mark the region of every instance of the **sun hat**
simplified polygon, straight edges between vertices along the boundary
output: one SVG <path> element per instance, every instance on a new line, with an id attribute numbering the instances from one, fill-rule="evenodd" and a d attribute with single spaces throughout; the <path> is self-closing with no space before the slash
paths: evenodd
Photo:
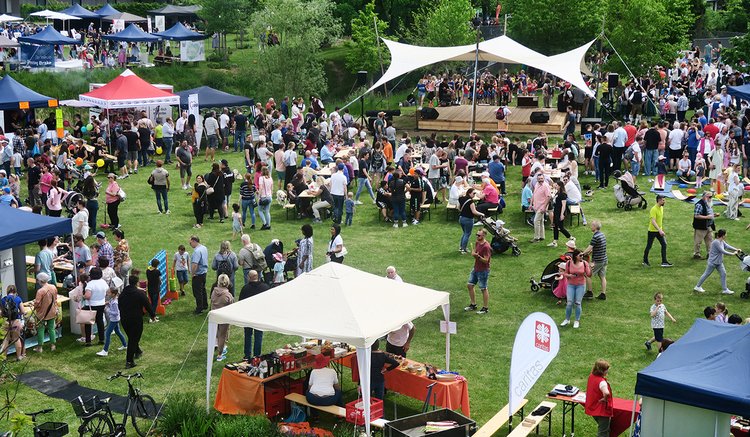
<path id="1" fill-rule="evenodd" d="M 282 262 L 283 260 L 283 255 L 281 252 L 277 252 L 273 254 L 273 259 L 278 262 Z"/>
<path id="2" fill-rule="evenodd" d="M 570 249 L 576 249 L 576 244 L 574 240 L 570 240 L 566 242 L 566 246 Z"/>
<path id="3" fill-rule="evenodd" d="M 319 354 L 315 356 L 315 360 L 313 366 L 314 369 L 321 369 L 327 367 L 330 361 L 330 359 L 326 356 L 322 354 Z"/>

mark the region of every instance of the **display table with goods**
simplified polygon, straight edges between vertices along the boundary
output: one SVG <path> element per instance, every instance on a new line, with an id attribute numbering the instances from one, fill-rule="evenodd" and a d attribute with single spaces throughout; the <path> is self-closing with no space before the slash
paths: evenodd
<path id="1" fill-rule="evenodd" d="M 547 396 L 548 399 L 559 401 L 563 403 L 562 425 L 563 435 L 566 435 L 566 421 L 568 414 L 570 414 L 570 435 L 574 435 L 575 431 L 575 410 L 576 406 L 585 404 L 586 396 L 585 392 L 578 391 L 574 386 L 575 391 L 564 394 L 560 394 L 564 387 L 569 387 L 571 386 L 557 385 Z M 635 415 L 633 412 L 633 400 L 617 398 L 613 398 L 613 415 L 610 426 L 610 437 L 617 437 L 628 429 L 640 410 L 640 405 L 636 404 Z"/>
<path id="2" fill-rule="evenodd" d="M 454 372 L 443 371 L 429 364 L 420 363 L 400 357 L 393 356 L 400 364 L 397 368 L 384 374 L 386 389 L 421 401 L 428 400 L 429 404 L 438 407 L 453 410 L 460 409 L 464 416 L 470 417 L 470 407 L 468 387 L 468 381 L 462 376 Z M 359 381 L 359 375 L 356 358 L 351 359 L 352 381 Z"/>
<path id="3" fill-rule="evenodd" d="M 224 414 L 242 415 L 251 414 L 262 414 L 270 417 L 283 416 L 289 414 L 289 403 L 284 397 L 291 393 L 304 394 L 305 371 L 312 369 L 315 355 L 322 354 L 331 357 L 331 366 L 338 372 L 340 381 L 343 366 L 351 367 L 355 349 L 343 343 L 312 341 L 288 345 L 271 353 L 253 358 L 249 361 L 226 364 L 222 372 L 215 399 L 214 408 Z"/>
<path id="4" fill-rule="evenodd" d="M 24 344 L 27 349 L 38 346 L 37 330 L 39 323 L 34 307 L 34 302 L 31 301 L 22 303 L 23 315 L 23 332 Z M 56 338 L 62 337 L 62 304 L 69 301 L 69 297 L 57 295 L 57 316 L 55 322 Z M 7 354 L 15 353 L 15 346 L 11 344 L 6 351 Z M 44 342 L 49 341 L 49 335 L 45 332 Z M 7 322 L 4 321 L 3 326 L 4 331 L 7 332 Z"/>
<path id="5" fill-rule="evenodd" d="M 731 420 L 731 432 L 734 437 L 746 437 L 750 436 L 750 419 L 746 419 L 738 416 L 734 416 Z"/>

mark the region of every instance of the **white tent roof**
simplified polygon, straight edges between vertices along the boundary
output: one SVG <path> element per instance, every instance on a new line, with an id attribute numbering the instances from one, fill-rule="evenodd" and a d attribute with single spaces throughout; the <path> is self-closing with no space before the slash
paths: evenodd
<path id="1" fill-rule="evenodd" d="M 504 35 L 479 43 L 479 61 L 488 61 L 521 64 L 536 68 L 550 73 L 570 83 L 591 96 L 595 95 L 586 84 L 581 75 L 581 65 L 586 52 L 594 40 L 574 50 L 553 56 L 546 56 L 526 47 Z M 384 42 L 390 51 L 392 60 L 388 69 L 382 77 L 370 88 L 368 92 L 399 76 L 422 67 L 444 61 L 474 61 L 476 54 L 476 45 L 470 45 L 446 47 L 426 47 L 404 44 L 382 38 Z"/>
<path id="2" fill-rule="evenodd" d="M 2 14 L 1 16 L 0 14 L 0 23 L 16 21 L 21 21 L 24 19 L 23 18 L 10 15 L 6 14 Z"/>
<path id="3" fill-rule="evenodd" d="M 209 319 L 211 323 L 232 325 L 307 337 L 341 341 L 359 347 L 368 347 L 377 339 L 432 310 L 449 302 L 449 293 L 436 291 L 420 286 L 395 281 L 368 273 L 338 263 L 327 263 L 287 283 L 263 293 L 209 313 Z"/>

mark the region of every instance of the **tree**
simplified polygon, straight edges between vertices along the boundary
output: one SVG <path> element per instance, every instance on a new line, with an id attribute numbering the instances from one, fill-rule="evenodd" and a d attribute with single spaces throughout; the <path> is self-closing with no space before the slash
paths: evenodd
<path id="1" fill-rule="evenodd" d="M 219 35 L 219 46 L 217 50 L 222 59 L 228 60 L 228 53 L 226 39 L 226 35 L 232 33 L 239 33 L 246 25 L 246 18 L 250 13 L 255 2 L 244 0 L 201 0 L 202 9 L 198 13 L 201 18 L 206 22 L 206 33 L 210 35 L 216 33 Z"/>
<path id="2" fill-rule="evenodd" d="M 258 94 L 276 96 L 307 96 L 311 94 L 322 94 L 328 89 L 320 54 L 321 46 L 335 42 L 341 32 L 341 24 L 333 15 L 334 5 L 331 0 L 264 0 L 257 12 L 253 13 L 250 20 L 253 34 L 258 34 L 269 30 L 278 36 L 279 44 L 266 46 L 259 52 L 251 65 L 249 73 L 255 78 Z"/>
<path id="3" fill-rule="evenodd" d="M 746 62 L 750 61 L 750 26 L 748 26 L 748 32 L 741 36 L 731 38 L 731 48 L 726 48 L 722 50 L 722 61 L 729 65 L 740 66 L 742 61 Z M 737 68 L 741 71 L 749 72 L 750 70 L 746 65 L 744 68 Z"/>
<path id="4" fill-rule="evenodd" d="M 512 16 L 508 22 L 508 35 L 517 41 L 535 50 L 548 55 L 561 53 L 580 46 L 592 40 L 600 33 L 602 28 L 603 2 L 596 0 L 581 0 L 571 1 L 549 0 L 508 0 L 506 9 Z"/>
<path id="5" fill-rule="evenodd" d="M 346 59 L 348 69 L 353 72 L 363 70 L 371 72 L 380 70 L 381 64 L 381 56 L 383 64 L 387 62 L 389 55 L 388 50 L 385 46 L 380 47 L 375 31 L 375 26 L 377 22 L 378 36 L 384 36 L 388 26 L 386 22 L 378 18 L 375 12 L 375 1 L 371 0 L 357 15 L 351 22 L 351 43 L 349 43 L 349 51 Z"/>
<path id="6" fill-rule="evenodd" d="M 422 6 L 412 17 L 413 26 L 408 26 L 404 36 L 412 44 L 437 47 L 470 44 L 476 41 L 476 36 L 470 22 L 474 16 L 474 9 L 469 0 L 439 0 L 436 6 L 432 4 Z"/>

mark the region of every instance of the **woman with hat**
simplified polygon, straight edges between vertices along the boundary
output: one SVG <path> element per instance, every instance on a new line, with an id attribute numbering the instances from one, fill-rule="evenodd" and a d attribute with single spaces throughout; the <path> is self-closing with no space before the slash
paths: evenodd
<path id="1" fill-rule="evenodd" d="M 308 386 L 306 393 L 306 399 L 310 404 L 318 406 L 326 406 L 337 405 L 340 403 L 341 393 L 338 377 L 335 370 L 328 367 L 330 361 L 329 358 L 322 354 L 317 354 L 314 360 L 313 369 L 309 375 Z"/>

